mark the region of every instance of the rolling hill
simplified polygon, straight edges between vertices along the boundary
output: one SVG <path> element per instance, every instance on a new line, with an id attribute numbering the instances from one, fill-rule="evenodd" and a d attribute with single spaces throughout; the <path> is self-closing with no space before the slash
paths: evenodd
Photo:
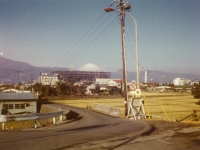
<path id="1" fill-rule="evenodd" d="M 24 62 L 21 62 L 8 59 L 0 56 L 0 83 L 11 84 L 21 82 L 23 82 L 27 83 L 31 81 L 38 80 L 38 78 L 40 74 L 40 69 L 44 73 L 51 73 L 52 71 L 61 70 L 69 70 L 69 68 L 63 68 L 53 67 L 55 68 L 47 67 L 36 67 Z M 173 79 L 178 77 L 193 80 L 200 80 L 200 75 L 186 74 L 182 74 L 165 72 L 157 71 L 147 70 L 147 74 L 148 82 L 154 82 L 163 83 L 167 82 L 168 83 L 172 83 Z M 113 78 L 117 78 L 122 79 L 122 70 L 120 69 L 115 72 L 111 72 L 111 77 Z M 133 80 L 136 80 L 136 72 L 131 72 L 127 71 L 127 78 L 129 82 Z M 144 82 L 145 71 L 141 71 L 140 74 L 140 82 Z"/>
<path id="2" fill-rule="evenodd" d="M 69 68 L 61 68 L 53 67 L 55 68 L 47 67 L 36 67 L 31 65 L 27 63 L 16 61 L 15 61 L 1 57 L 0 58 L 0 83 L 12 84 L 13 83 L 24 82 L 26 83 L 31 81 L 38 80 L 39 74 L 40 76 L 40 71 L 44 72 L 42 73 L 48 73 L 48 74 L 53 71 L 58 70 L 69 70 Z"/>

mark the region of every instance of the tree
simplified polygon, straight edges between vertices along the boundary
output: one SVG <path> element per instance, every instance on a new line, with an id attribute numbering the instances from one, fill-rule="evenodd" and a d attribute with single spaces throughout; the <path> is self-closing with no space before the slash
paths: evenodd
<path id="1" fill-rule="evenodd" d="M 200 97 L 200 81 L 197 85 L 195 82 L 193 89 L 192 87 L 192 91 L 191 92 L 194 97 L 194 98 L 199 99 Z"/>
<path id="2" fill-rule="evenodd" d="M 100 94 L 100 85 L 96 85 L 95 88 L 95 92 L 96 94 Z"/>
<path id="3" fill-rule="evenodd" d="M 41 90 L 41 86 L 43 86 L 39 83 L 37 83 L 33 85 L 34 92 L 39 93 Z"/>
<path id="4" fill-rule="evenodd" d="M 58 82 L 56 86 L 56 92 L 57 90 L 58 94 L 63 95 L 65 95 L 66 91 L 66 87 L 65 83 L 62 82 Z"/>

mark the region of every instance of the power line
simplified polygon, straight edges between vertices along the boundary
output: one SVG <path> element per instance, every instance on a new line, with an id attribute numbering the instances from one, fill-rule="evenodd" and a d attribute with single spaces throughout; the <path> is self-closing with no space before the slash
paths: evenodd
<path id="1" fill-rule="evenodd" d="M 73 46 L 69 49 L 67 53 L 66 53 L 58 60 L 54 63 L 54 67 L 61 61 L 63 60 L 68 53 L 72 52 L 73 53 L 69 55 L 71 55 L 82 45 L 83 45 L 86 40 L 83 41 L 75 51 L 72 51 L 83 39 L 84 38 L 86 37 L 86 34 L 87 36 L 90 31 L 91 29 L 92 31 L 92 29 L 100 20 L 104 15 L 106 13 L 104 12 L 97 20 L 85 33 Z"/>
<path id="2" fill-rule="evenodd" d="M 76 57 L 77 60 L 78 58 L 82 57 L 86 54 L 88 54 L 86 53 L 90 50 L 86 47 L 88 47 L 93 44 L 94 46 L 94 41 L 96 40 L 97 42 L 97 40 L 104 32 L 109 26 L 112 26 L 110 25 L 114 23 L 113 22 L 117 19 L 115 17 L 112 22 L 111 20 L 111 23 L 105 27 L 101 32 L 100 34 L 99 34 L 90 41 L 83 49 L 85 50 L 83 55 L 79 55 L 79 56 L 77 59 L 78 53 L 79 53 L 83 50 L 82 49 L 77 52 L 73 57 L 70 57 L 72 58 L 67 61 L 70 61 Z M 101 39 L 104 39 L 102 38 L 106 36 L 104 36 L 103 35 Z M 109 32 L 105 33 L 108 35 Z M 110 29 L 109 31 L 111 31 Z M 113 30 L 113 27 L 112 28 Z M 98 41 L 99 43 L 99 40 Z"/>

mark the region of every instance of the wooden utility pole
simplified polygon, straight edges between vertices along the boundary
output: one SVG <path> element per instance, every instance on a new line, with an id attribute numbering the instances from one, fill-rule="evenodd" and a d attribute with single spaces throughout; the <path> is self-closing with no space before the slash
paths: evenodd
<path id="1" fill-rule="evenodd" d="M 19 76 L 21 71 L 17 71 L 18 73 L 18 86 L 20 82 L 20 76 Z"/>
<path id="2" fill-rule="evenodd" d="M 39 87 L 40 85 L 39 97 L 41 96 L 42 90 L 42 69 L 40 69 L 40 82 Z"/>
<path id="3" fill-rule="evenodd" d="M 124 11 L 123 4 L 123 0 L 120 0 L 120 5 L 119 3 L 120 11 L 121 11 L 120 14 L 121 30 L 121 34 L 122 50 L 122 57 L 123 73 L 124 89 L 124 95 L 125 111 L 125 115 L 126 117 L 128 113 L 127 96 L 127 81 L 126 68 L 125 53 L 125 47 L 124 36 L 125 32 L 124 34 L 125 30 L 125 14 L 123 13 Z"/>

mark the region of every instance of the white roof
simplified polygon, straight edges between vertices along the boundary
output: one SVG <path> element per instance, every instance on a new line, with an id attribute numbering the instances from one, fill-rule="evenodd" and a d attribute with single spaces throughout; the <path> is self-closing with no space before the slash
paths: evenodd
<path id="1" fill-rule="evenodd" d="M 166 86 L 159 86 L 154 88 L 159 89 L 165 89 L 170 88 L 172 87 Z"/>

